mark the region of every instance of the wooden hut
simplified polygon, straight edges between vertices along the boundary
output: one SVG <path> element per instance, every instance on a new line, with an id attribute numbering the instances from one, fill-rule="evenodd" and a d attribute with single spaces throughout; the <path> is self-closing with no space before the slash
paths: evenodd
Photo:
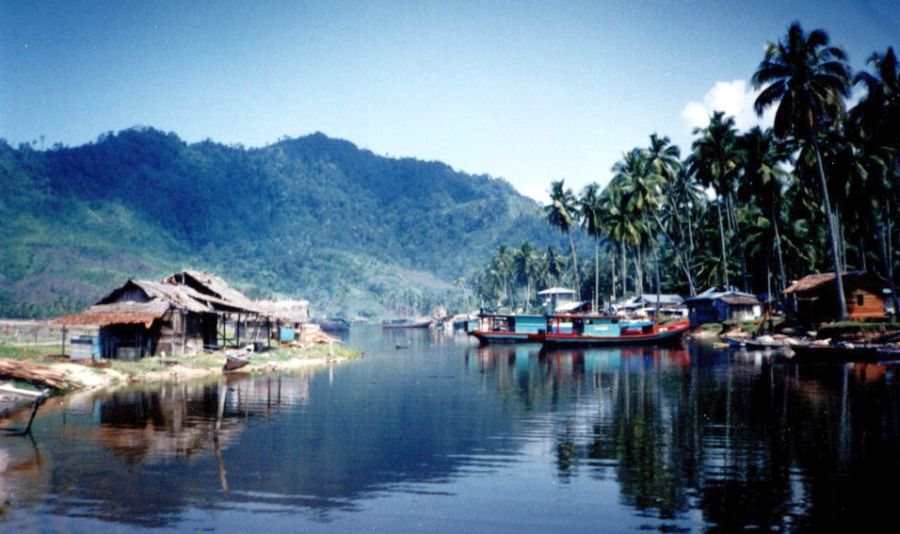
<path id="1" fill-rule="evenodd" d="M 838 307 L 835 288 L 835 274 L 830 272 L 808 275 L 792 283 L 784 292 L 790 303 L 786 308 L 794 320 L 809 325 L 838 320 Z M 872 272 L 859 270 L 842 273 L 842 279 L 849 320 L 858 320 L 885 317 L 885 295 L 883 290 L 888 287 L 888 282 Z"/>
<path id="2" fill-rule="evenodd" d="M 183 270 L 164 278 L 163 283 L 168 285 L 186 287 L 200 295 L 198 298 L 209 305 L 215 313 L 219 314 L 219 341 L 221 345 L 226 345 L 232 342 L 238 345 L 246 341 L 268 337 L 270 321 L 252 301 L 241 292 L 233 288 L 221 278 L 211 274 L 193 270 Z M 255 324 L 257 328 L 248 331 L 248 323 Z M 228 328 L 229 323 L 233 325 L 232 330 Z M 262 325 L 266 325 L 264 329 L 258 327 Z M 231 333 L 234 337 L 230 338 Z"/>
<path id="3" fill-rule="evenodd" d="M 185 354 L 199 351 L 206 345 L 215 345 L 217 318 L 215 311 L 205 300 L 203 296 L 190 288 L 142 280 L 129 280 L 122 286 L 114 290 L 83 312 L 62 317 L 54 322 L 64 325 L 92 325 L 100 327 L 99 336 L 101 356 L 108 358 L 137 359 L 149 355 L 164 354 Z"/>
<path id="4" fill-rule="evenodd" d="M 760 319 L 762 312 L 762 303 L 753 295 L 736 291 L 732 289 L 724 290 L 716 288 L 711 288 L 695 297 L 684 300 L 689 312 L 690 322 L 692 326 L 708 323 L 732 320 L 737 321 L 750 321 Z"/>

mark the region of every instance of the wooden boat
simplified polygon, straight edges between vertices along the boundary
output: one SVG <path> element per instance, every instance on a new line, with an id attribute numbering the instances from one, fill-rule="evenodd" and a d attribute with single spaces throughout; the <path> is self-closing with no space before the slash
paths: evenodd
<path id="1" fill-rule="evenodd" d="M 382 322 L 382 328 L 387 329 L 399 329 L 422 328 L 429 328 L 433 321 L 429 318 L 421 318 L 419 319 L 401 319 L 387 320 Z"/>
<path id="2" fill-rule="evenodd" d="M 592 345 L 596 346 L 611 345 L 661 344 L 677 342 L 691 327 L 688 321 L 664 324 L 642 322 L 641 328 L 636 328 L 628 321 L 616 316 L 590 315 L 554 315 L 547 318 L 547 328 L 542 340 L 545 345 Z"/>
<path id="3" fill-rule="evenodd" d="M 39 390 L 25 389 L 14 385 L 10 383 L 0 384 L 0 417 L 4 417 L 26 407 L 31 403 L 31 413 L 26 426 L 22 430 L 11 428 L 4 428 L 0 429 L 11 434 L 18 435 L 26 435 L 30 433 L 31 427 L 39 408 L 44 402 L 49 394 L 49 389 Z"/>
<path id="4" fill-rule="evenodd" d="M 880 360 L 891 360 L 895 359 L 900 360 L 900 347 L 894 346 L 888 347 L 882 347 L 877 349 L 877 353 Z"/>
<path id="5" fill-rule="evenodd" d="M 249 356 L 236 353 L 231 353 L 226 355 L 226 361 L 223 367 L 223 372 L 229 372 L 237 370 L 247 366 L 250 362 Z"/>
<path id="6" fill-rule="evenodd" d="M 482 344 L 495 343 L 538 342 L 542 340 L 546 317 L 542 315 L 495 314 L 480 314 L 478 324 L 474 330 L 470 330 L 468 334 L 478 339 Z"/>
<path id="7" fill-rule="evenodd" d="M 789 345 L 794 354 L 795 359 L 813 362 L 858 361 L 876 361 L 880 359 L 879 350 L 882 346 L 864 343 L 850 343 L 846 342 L 834 343 L 823 343 L 812 342 Z"/>

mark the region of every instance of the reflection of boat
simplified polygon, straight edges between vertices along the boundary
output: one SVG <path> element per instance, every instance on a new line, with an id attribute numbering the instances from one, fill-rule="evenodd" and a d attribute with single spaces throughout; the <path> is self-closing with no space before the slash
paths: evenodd
<path id="1" fill-rule="evenodd" d="M 756 350 L 777 349 L 787 347 L 787 343 L 772 336 L 764 335 L 765 336 L 753 337 L 723 336 L 722 339 L 727 342 L 730 347 L 735 348 L 746 348 L 752 350 Z"/>
<path id="2" fill-rule="evenodd" d="M 250 357 L 235 353 L 231 353 L 226 355 L 226 361 L 222 371 L 228 372 L 237 370 L 246 366 L 250 363 Z"/>
<path id="3" fill-rule="evenodd" d="M 476 337 L 481 343 L 506 342 L 519 342 L 540 341 L 543 336 L 546 318 L 542 315 L 492 314 L 480 314 L 477 329 L 469 331 L 469 335 Z"/>
<path id="4" fill-rule="evenodd" d="M 420 328 L 428 328 L 431 324 L 433 322 L 431 318 L 424 318 L 412 319 L 406 318 L 408 319 L 401 319 L 387 320 L 382 322 L 382 328 L 389 329 L 397 329 Z"/>
<path id="5" fill-rule="evenodd" d="M 643 324 L 638 328 L 616 316 L 603 316 L 555 315 L 547 318 L 546 332 L 542 341 L 548 345 L 613 345 L 658 344 L 678 341 L 690 327 L 687 321 L 664 324 L 649 323 Z"/>

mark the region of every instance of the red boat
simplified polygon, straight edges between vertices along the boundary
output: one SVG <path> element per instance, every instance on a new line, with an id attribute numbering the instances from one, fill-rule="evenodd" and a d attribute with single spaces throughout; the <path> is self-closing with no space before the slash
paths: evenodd
<path id="1" fill-rule="evenodd" d="M 637 326 L 622 318 L 616 316 L 594 315 L 554 315 L 547 318 L 547 328 L 542 341 L 547 345 L 591 345 L 596 346 L 613 345 L 661 344 L 679 341 L 690 328 L 689 322 L 685 321 L 664 324 L 650 323 L 643 323 Z"/>

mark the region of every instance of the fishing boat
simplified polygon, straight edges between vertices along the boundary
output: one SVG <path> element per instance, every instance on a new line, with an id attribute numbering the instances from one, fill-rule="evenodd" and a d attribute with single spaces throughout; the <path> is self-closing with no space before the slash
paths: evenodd
<path id="1" fill-rule="evenodd" d="M 608 345 L 661 344 L 679 341 L 691 326 L 687 321 L 664 324 L 642 321 L 639 326 L 617 316 L 597 315 L 554 315 L 547 318 L 545 334 L 542 341 L 547 345 L 593 345 L 597 346 Z"/>
<path id="2" fill-rule="evenodd" d="M 482 344 L 504 342 L 537 342 L 541 341 L 546 324 L 546 317 L 542 315 L 504 314 L 480 314 L 477 326 L 468 333 L 479 340 Z"/>
<path id="3" fill-rule="evenodd" d="M 237 353 L 230 353 L 226 355 L 226 361 L 223 367 L 223 372 L 229 372 L 237 370 L 247 366 L 250 362 L 249 356 Z"/>
<path id="4" fill-rule="evenodd" d="M 382 322 L 382 328 L 387 329 L 400 329 L 423 328 L 429 328 L 433 321 L 432 318 L 402 319 L 386 320 Z"/>
<path id="5" fill-rule="evenodd" d="M 883 346 L 867 343 L 857 343 L 845 342 L 831 343 L 812 341 L 814 342 L 793 344 L 789 346 L 794 354 L 794 359 L 812 362 L 857 361 L 875 361 L 886 358 L 879 354 L 879 350 Z"/>

